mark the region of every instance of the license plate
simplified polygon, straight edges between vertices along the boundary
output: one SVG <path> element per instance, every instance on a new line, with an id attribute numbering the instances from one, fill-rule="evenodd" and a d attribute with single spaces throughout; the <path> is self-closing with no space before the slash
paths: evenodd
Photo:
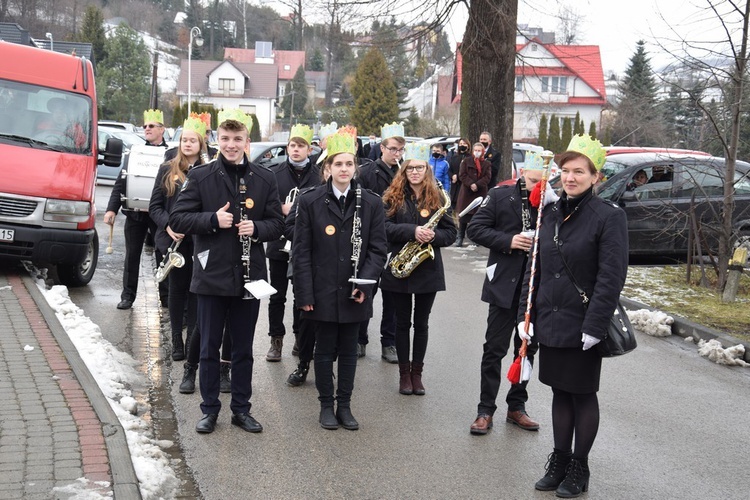
<path id="1" fill-rule="evenodd" d="M 14 240 L 14 232 L 16 232 L 12 229 L 8 229 L 0 228 L 0 241 L 11 242 L 15 241 Z"/>

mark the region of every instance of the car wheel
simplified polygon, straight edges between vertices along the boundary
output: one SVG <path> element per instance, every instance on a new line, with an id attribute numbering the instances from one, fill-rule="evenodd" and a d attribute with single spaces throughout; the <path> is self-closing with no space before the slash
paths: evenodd
<path id="1" fill-rule="evenodd" d="M 83 260 L 76 264 L 57 265 L 57 276 L 60 284 L 72 287 L 79 287 L 87 285 L 93 277 L 97 266 L 99 249 L 98 233 L 95 230 L 94 236 L 88 246 L 86 254 Z"/>

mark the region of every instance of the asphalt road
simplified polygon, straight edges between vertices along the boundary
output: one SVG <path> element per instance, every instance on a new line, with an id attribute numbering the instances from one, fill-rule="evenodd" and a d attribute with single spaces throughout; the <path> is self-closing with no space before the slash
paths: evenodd
<path id="1" fill-rule="evenodd" d="M 288 338 L 281 363 L 267 363 L 267 301 L 263 301 L 256 331 L 252 413 L 265 426 L 262 434 L 250 435 L 229 424 L 229 395 L 221 395 L 225 406 L 213 435 L 197 435 L 193 429 L 200 415 L 198 394 L 182 395 L 176 390 L 182 375 L 182 362 L 172 365 L 153 330 L 158 322 L 153 281 L 144 278 L 145 288 L 132 311 L 117 311 L 121 282 L 123 216 L 117 218 L 114 254 L 106 256 L 107 227 L 100 223 L 101 254 L 93 284 L 70 294 L 115 345 L 138 356 L 154 380 L 171 390 L 172 406 L 156 397 L 152 411 L 166 419 L 175 418 L 185 461 L 205 498 L 553 498 L 553 494 L 534 491 L 533 485 L 543 474 L 546 459 L 552 448 L 551 391 L 532 376 L 527 412 L 542 424 L 539 432 L 527 432 L 504 422 L 500 403 L 495 428 L 485 437 L 470 436 L 468 429 L 475 416 L 479 390 L 479 368 L 488 306 L 479 300 L 487 251 L 480 248 L 444 249 L 448 291 L 438 294 L 431 318 L 431 334 L 425 365 L 426 397 L 398 395 L 398 368 L 380 360 L 379 335 L 372 333 L 367 357 L 359 361 L 351 410 L 361 424 L 358 432 L 323 430 L 317 422 L 319 408 L 312 370 L 304 387 L 287 387 L 284 380 L 296 365 Z M 677 338 L 653 338 L 638 334 L 639 349 L 621 358 L 605 360 L 599 397 L 602 413 L 599 434 L 590 456 L 591 480 L 588 498 L 747 498 L 747 444 L 750 440 L 750 369 L 718 366 L 698 356 L 695 346 Z M 97 203 L 100 221 L 110 188 L 97 187 Z M 369 331 L 377 332 L 380 320 L 373 320 Z M 379 319 L 380 299 L 376 298 L 376 315 Z M 501 385 L 501 402 L 508 384 Z"/>

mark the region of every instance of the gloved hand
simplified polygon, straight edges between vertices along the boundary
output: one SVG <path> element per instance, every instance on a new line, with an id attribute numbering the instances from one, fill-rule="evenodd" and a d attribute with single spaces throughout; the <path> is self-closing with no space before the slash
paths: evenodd
<path id="1" fill-rule="evenodd" d="M 543 207 L 549 205 L 547 204 L 552 204 L 559 200 L 559 196 L 555 192 L 550 183 L 547 183 L 545 192 L 544 196 Z"/>
<path id="2" fill-rule="evenodd" d="M 541 194 L 541 181 L 534 186 L 534 187 L 529 194 L 529 202 L 533 207 L 538 208 L 542 197 Z M 552 188 L 550 184 L 546 182 L 546 186 L 544 195 L 543 204 L 542 208 L 547 205 L 551 203 L 555 203 L 559 198 L 559 197 Z"/>
<path id="3" fill-rule="evenodd" d="M 586 351 L 600 342 L 600 339 L 597 338 L 584 333 L 582 333 L 583 350 Z"/>
<path id="4" fill-rule="evenodd" d="M 523 340 L 530 341 L 534 334 L 533 323 L 529 323 L 528 332 L 528 336 L 525 332 L 525 322 L 521 322 L 517 325 L 519 337 Z"/>

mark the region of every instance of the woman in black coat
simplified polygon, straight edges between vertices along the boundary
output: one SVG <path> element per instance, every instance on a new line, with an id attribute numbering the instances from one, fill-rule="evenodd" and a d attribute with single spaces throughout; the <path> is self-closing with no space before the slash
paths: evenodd
<path id="1" fill-rule="evenodd" d="M 355 146 L 351 137 L 347 138 L 343 133 L 328 137 L 328 156 L 323 167 L 332 174 L 326 184 L 306 191 L 298 197 L 298 209 L 296 214 L 292 252 L 295 302 L 302 310 L 302 317 L 316 322 L 316 342 L 314 356 L 315 375 L 321 409 L 319 421 L 324 429 L 337 429 L 340 423 L 345 429 L 356 430 L 360 426 L 352 414 L 350 406 L 356 368 L 359 324 L 372 316 L 372 297 L 373 287 L 381 273 L 386 260 L 386 241 L 384 223 L 384 211 L 379 197 L 360 187 L 353 178 L 356 170 Z M 338 370 L 337 411 L 333 411 L 334 399 L 333 364 L 338 357 Z M 362 281 L 349 281 L 355 278 Z"/>
<path id="2" fill-rule="evenodd" d="M 430 152 L 424 147 L 425 158 L 421 158 L 407 145 L 406 160 L 383 197 L 386 208 L 386 232 L 392 259 L 381 278 L 381 288 L 394 294 L 396 308 L 396 347 L 400 372 L 399 393 L 425 395 L 425 389 L 422 382 L 422 375 L 428 339 L 428 327 L 429 317 L 437 292 L 445 290 L 445 280 L 440 248 L 451 245 L 455 241 L 456 231 L 450 212 L 450 203 L 443 190 L 438 187 L 426 156 Z M 425 259 L 409 273 L 406 269 L 417 261 L 413 258 L 398 259 L 399 253 L 408 244 L 412 249 L 418 243 Z M 410 335 L 412 312 L 414 317 L 414 334 L 412 355 L 410 361 Z M 393 272 L 405 271 L 406 276 L 396 277 Z M 398 264 L 394 270 L 394 258 Z M 432 258 L 427 253 L 434 252 Z"/>
<path id="3" fill-rule="evenodd" d="M 523 322 L 519 324 L 519 335 L 527 338 L 534 335 L 539 344 L 539 380 L 553 389 L 552 413 L 554 449 L 549 458 L 546 475 L 534 485 L 538 491 L 556 490 L 559 497 L 576 497 L 587 490 L 589 479 L 588 456 L 598 431 L 599 419 L 598 392 L 602 358 L 593 347 L 603 338 L 625 282 L 628 263 L 628 242 L 625 212 L 615 205 L 596 196 L 592 191 L 604 160 L 604 153 L 599 143 L 577 136 L 570 145 L 588 154 L 570 149 L 557 158 L 564 192 L 558 202 L 546 206 L 543 211 L 531 319 L 532 323 L 526 336 Z M 530 273 L 528 269 L 519 307 L 519 321 L 523 320 L 526 307 Z M 566 269 L 565 262 L 577 284 L 583 288 L 590 300 L 586 308 Z"/>
<path id="4" fill-rule="evenodd" d="M 465 138 L 460 138 L 457 142 L 457 146 L 456 153 L 449 159 L 449 171 L 451 178 L 451 186 L 450 191 L 451 203 L 453 207 L 457 206 L 460 184 L 459 180 L 460 166 L 463 160 L 468 157 L 471 157 L 471 144 L 469 140 Z"/>

